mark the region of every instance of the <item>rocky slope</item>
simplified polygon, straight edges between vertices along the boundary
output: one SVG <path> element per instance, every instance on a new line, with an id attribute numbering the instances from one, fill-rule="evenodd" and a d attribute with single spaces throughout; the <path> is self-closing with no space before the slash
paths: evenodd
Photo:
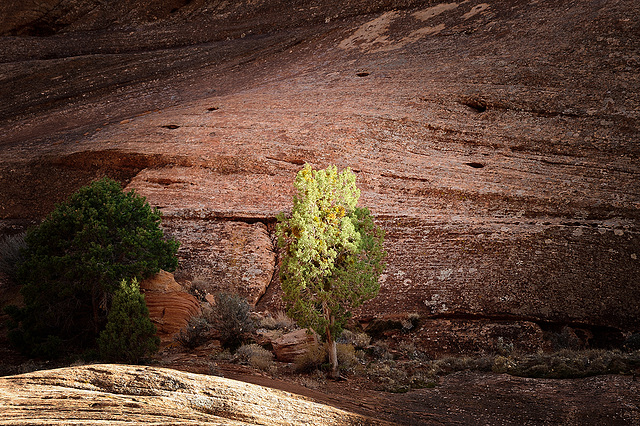
<path id="1" fill-rule="evenodd" d="M 2 7 L 0 82 L 0 233 L 13 233 L 36 221 L 76 188 L 104 174 L 117 178 L 163 210 L 165 231 L 181 240 L 179 282 L 199 281 L 210 291 L 225 289 L 243 293 L 261 309 L 281 309 L 273 228 L 276 213 L 291 208 L 292 179 L 305 161 L 319 168 L 331 164 L 356 170 L 363 204 L 369 206 L 386 233 L 389 262 L 379 297 L 362 307 L 359 318 L 417 314 L 422 318 L 421 343 L 433 353 L 490 350 L 499 337 L 532 350 L 545 346 L 543 334 L 569 324 L 584 343 L 595 346 L 618 342 L 628 333 L 639 330 L 640 214 L 638 123 L 640 112 L 640 8 L 634 0 L 524 2 L 515 0 L 446 2 L 418 1 L 284 2 L 277 0 L 234 2 L 158 0 L 150 8 L 135 0 L 114 2 L 36 0 Z"/>
<path id="2" fill-rule="evenodd" d="M 387 423 L 344 411 L 314 402 L 306 398 L 285 392 L 214 376 L 206 376 L 159 368 L 112 365 L 97 365 L 36 372 L 28 374 L 0 378 L 0 405 L 3 415 L 1 424 L 125 424 L 171 424 L 230 425 L 281 425 L 304 424 L 342 425 L 382 425 Z"/>
<path id="3" fill-rule="evenodd" d="M 245 383 L 226 378 L 189 373 L 161 368 L 108 365 L 94 365 L 43 371 L 0 378 L 0 424 L 117 424 L 294 425 L 303 424 L 326 425 L 379 425 L 388 424 L 411 425 L 474 424 L 499 425 L 636 425 L 640 420 L 639 382 L 628 376 L 602 376 L 569 380 L 534 379 L 487 373 L 461 372 L 445 376 L 436 388 L 397 394 L 354 387 L 345 382 L 328 382 L 326 391 L 320 391 L 262 376 L 239 376 Z M 228 372 L 232 378 L 239 374 Z"/>

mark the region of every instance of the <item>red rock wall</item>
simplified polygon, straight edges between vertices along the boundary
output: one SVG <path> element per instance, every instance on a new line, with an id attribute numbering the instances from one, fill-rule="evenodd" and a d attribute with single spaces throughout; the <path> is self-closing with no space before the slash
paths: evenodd
<path id="1" fill-rule="evenodd" d="M 355 169 L 362 192 L 361 204 L 369 206 L 386 233 L 389 262 L 379 297 L 362 307 L 359 317 L 415 314 L 428 319 L 507 321 L 637 331 L 640 327 L 640 285 L 640 177 L 638 139 L 639 83 L 636 77 L 640 8 L 635 0 L 594 2 L 567 1 L 534 3 L 503 0 L 486 4 L 478 1 L 451 3 L 399 2 L 387 8 L 378 2 L 340 7 L 331 1 L 293 13 L 281 3 L 261 3 L 263 14 L 241 8 L 242 24 L 225 15 L 230 9 L 209 14 L 199 11 L 186 27 L 183 13 L 131 31 L 115 26 L 110 33 L 70 31 L 51 37 L 0 37 L 2 79 L 0 117 L 3 155 L 0 159 L 1 230 L 12 231 L 43 216 L 51 206 L 82 184 L 104 174 L 115 176 L 163 210 L 166 231 L 184 241 L 180 252 L 182 277 L 210 282 L 211 289 L 236 289 L 264 309 L 280 309 L 271 229 L 276 213 L 290 209 L 293 177 L 306 161 L 319 168 L 332 164 Z"/>

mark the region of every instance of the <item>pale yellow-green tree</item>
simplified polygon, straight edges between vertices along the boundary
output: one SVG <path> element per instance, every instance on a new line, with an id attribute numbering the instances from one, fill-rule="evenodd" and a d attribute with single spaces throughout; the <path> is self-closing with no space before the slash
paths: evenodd
<path id="1" fill-rule="evenodd" d="M 348 168 L 339 173 L 334 165 L 322 170 L 314 170 L 308 164 L 297 174 L 294 184 L 296 191 L 293 200 L 293 208 L 290 216 L 279 214 L 277 228 L 278 244 L 283 250 L 280 277 L 288 314 L 301 326 L 311 328 L 324 337 L 328 344 L 332 375 L 338 377 L 338 364 L 335 340 L 351 315 L 351 310 L 377 295 L 379 291 L 378 279 L 385 268 L 384 231 L 375 225 L 368 209 L 357 207 L 360 192 L 356 185 L 356 175 Z"/>

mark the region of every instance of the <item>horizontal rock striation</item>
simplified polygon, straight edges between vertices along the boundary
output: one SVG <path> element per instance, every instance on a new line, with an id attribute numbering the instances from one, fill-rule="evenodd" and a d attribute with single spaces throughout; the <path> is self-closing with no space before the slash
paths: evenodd
<path id="1" fill-rule="evenodd" d="M 317 10 L 273 0 L 261 2 L 254 15 L 239 5 L 211 9 L 194 3 L 126 33 L 117 24 L 109 37 L 82 31 L 81 19 L 50 37 L 0 37 L 7 54 L 0 66 L 1 83 L 0 132 L 3 155 L 0 159 L 1 232 L 10 233 L 39 218 L 72 190 L 100 175 L 115 176 L 164 212 L 163 227 L 183 242 L 180 252 L 183 278 L 206 282 L 211 291 L 235 289 L 262 309 L 282 309 L 272 228 L 277 212 L 290 210 L 293 178 L 302 165 L 350 167 L 357 173 L 362 205 L 369 206 L 386 233 L 389 267 L 381 281 L 381 294 L 358 310 L 359 318 L 412 314 L 451 325 L 450 329 L 488 330 L 485 322 L 524 324 L 520 335 L 507 327 L 509 336 L 539 336 L 542 330 L 567 325 L 602 334 L 639 331 L 640 221 L 639 147 L 640 83 L 637 79 L 640 8 L 634 0 L 593 2 L 410 2 L 320 2 Z M 189 20 L 182 33 L 174 25 Z M 208 34 L 205 22 L 218 24 Z"/>
<path id="2" fill-rule="evenodd" d="M 149 316 L 151 320 L 157 328 L 157 333 L 163 343 L 171 343 L 177 333 L 187 325 L 190 318 L 198 315 L 201 311 L 200 305 L 195 297 L 185 291 L 180 284 L 177 283 L 171 273 L 164 271 L 160 271 L 159 273 L 145 280 L 141 281 L 140 286 L 140 290 L 144 294 L 146 306 L 149 308 Z"/>
<path id="3" fill-rule="evenodd" d="M 341 425 L 345 424 L 382 425 L 386 423 L 317 403 L 309 399 L 286 392 L 215 376 L 207 376 L 160 368 L 113 365 L 95 365 L 44 371 L 0 378 L 0 404 L 3 416 L 0 423 L 42 425 L 55 423 L 76 424 L 189 424 L 212 425 L 275 425 L 312 424 Z"/>

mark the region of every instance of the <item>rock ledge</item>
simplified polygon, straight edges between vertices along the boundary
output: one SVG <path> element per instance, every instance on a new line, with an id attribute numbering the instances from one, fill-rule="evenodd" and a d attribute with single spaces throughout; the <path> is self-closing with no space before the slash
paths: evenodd
<path id="1" fill-rule="evenodd" d="M 317 403 L 303 397 L 286 392 L 215 376 L 206 376 L 155 367 L 115 365 L 93 365 L 50 370 L 0 378 L 0 411 L 4 414 L 0 424 L 100 424 L 108 423 L 148 424 L 253 425 L 289 425 L 294 424 L 353 425 L 384 424 L 375 420 Z"/>

